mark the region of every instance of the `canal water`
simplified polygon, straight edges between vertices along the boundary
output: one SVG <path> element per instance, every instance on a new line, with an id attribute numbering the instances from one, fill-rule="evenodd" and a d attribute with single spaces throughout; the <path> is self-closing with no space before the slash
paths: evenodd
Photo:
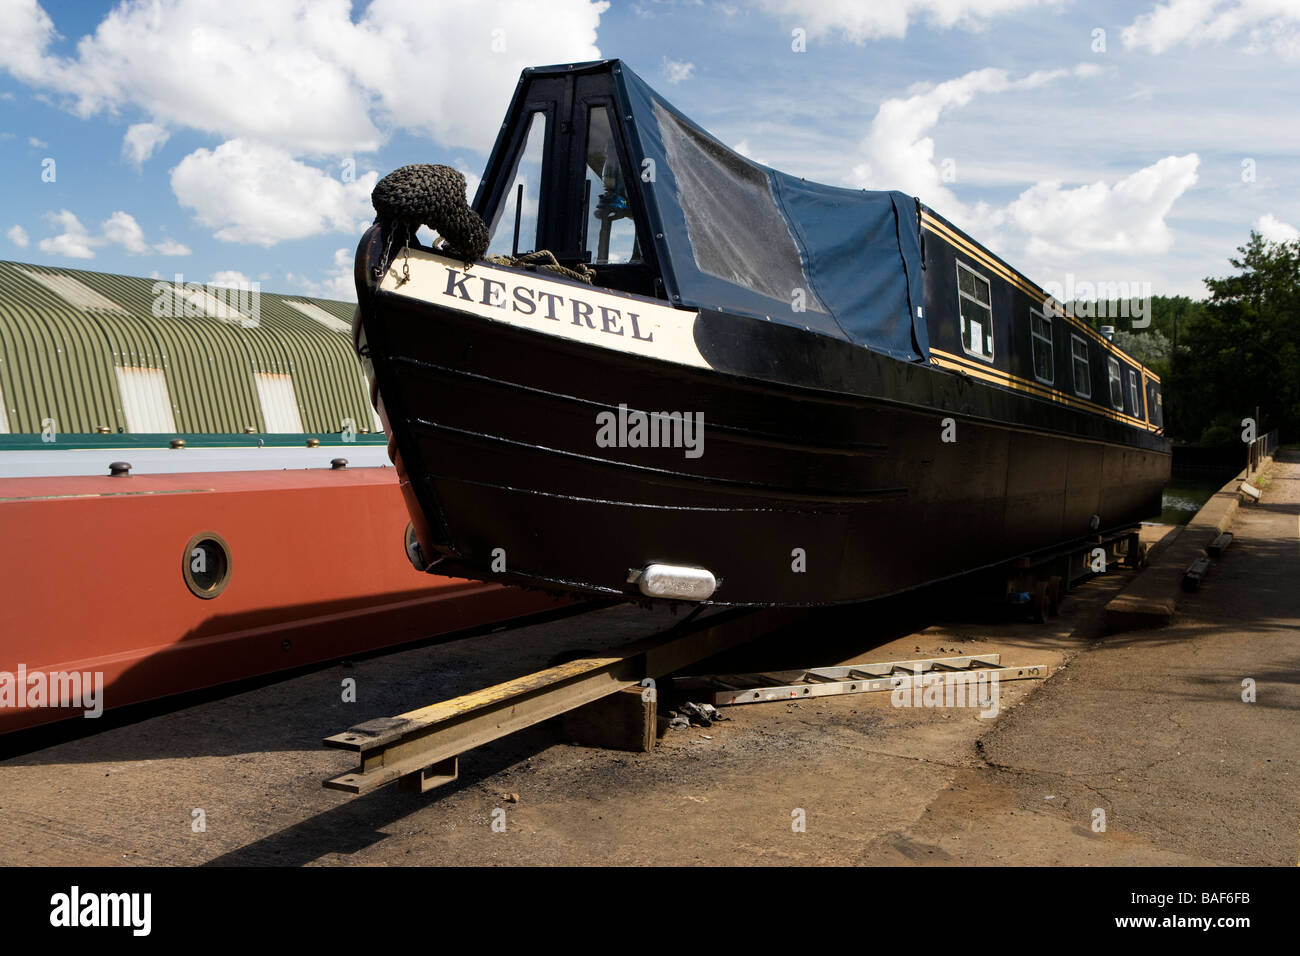
<path id="1" fill-rule="evenodd" d="M 1163 494 L 1160 522 L 1166 524 L 1186 524 L 1197 512 L 1223 485 L 1226 480 L 1198 478 L 1182 478 L 1174 477 L 1166 487 Z"/>

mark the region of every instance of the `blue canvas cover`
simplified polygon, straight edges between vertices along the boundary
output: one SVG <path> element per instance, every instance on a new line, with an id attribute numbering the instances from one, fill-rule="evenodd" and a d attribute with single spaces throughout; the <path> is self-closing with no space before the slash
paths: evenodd
<path id="1" fill-rule="evenodd" d="M 769 317 L 772 321 L 818 331 L 909 361 L 928 361 L 930 353 L 922 309 L 921 251 L 916 201 L 901 192 L 856 190 L 811 183 L 753 162 L 726 147 L 671 106 L 623 63 L 610 61 L 624 102 L 623 121 L 641 165 L 641 186 L 656 235 L 669 291 L 681 305 Z"/>

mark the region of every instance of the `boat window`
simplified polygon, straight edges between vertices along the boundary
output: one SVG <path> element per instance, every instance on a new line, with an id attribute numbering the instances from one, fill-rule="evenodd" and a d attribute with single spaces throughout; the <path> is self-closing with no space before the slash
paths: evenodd
<path id="1" fill-rule="evenodd" d="M 796 291 L 806 291 L 803 301 L 805 310 L 826 313 L 805 272 L 801 255 L 786 220 L 777 205 L 767 173 L 654 102 L 654 111 L 663 139 L 664 150 L 670 172 L 677 185 L 679 203 L 685 218 L 687 237 L 699 271 L 781 302 L 790 303 Z"/>
<path id="2" fill-rule="evenodd" d="M 1030 317 L 1031 342 L 1034 374 L 1039 381 L 1051 385 L 1054 380 L 1054 349 L 1053 328 L 1051 320 L 1039 313 L 1031 310 Z"/>
<path id="3" fill-rule="evenodd" d="M 1129 396 L 1134 415 L 1140 418 L 1144 417 L 1142 408 L 1142 404 L 1138 381 L 1137 372 L 1134 370 L 1128 370 L 1129 386 Z"/>
<path id="4" fill-rule="evenodd" d="M 1071 349 L 1074 391 L 1083 398 L 1091 398 L 1091 389 L 1090 366 L 1087 342 L 1079 336 L 1071 335 Z"/>
<path id="5" fill-rule="evenodd" d="M 1107 362 L 1108 378 L 1111 404 L 1118 410 L 1123 410 L 1123 396 L 1122 379 L 1120 365 L 1117 359 L 1110 357 Z"/>
<path id="6" fill-rule="evenodd" d="M 1150 422 L 1158 427 L 1163 427 L 1161 401 L 1159 389 L 1159 385 L 1151 379 L 1145 379 L 1148 418 Z"/>
<path id="7" fill-rule="evenodd" d="M 957 263 L 962 348 L 968 353 L 991 362 L 994 356 L 993 331 L 991 308 L 991 288 L 988 280 L 962 264 Z"/>
<path id="8" fill-rule="evenodd" d="M 586 197 L 585 227 L 585 248 L 593 265 L 640 262 L 642 257 L 623 174 L 620 165 L 607 111 L 603 105 L 589 110 L 584 193 Z"/>
<path id="9" fill-rule="evenodd" d="M 488 251 L 488 255 L 510 255 L 515 251 L 531 251 L 536 248 L 538 240 L 538 219 L 542 174 L 542 165 L 546 135 L 546 115 L 540 111 L 532 113 L 522 148 L 516 153 L 516 164 L 510 179 L 510 186 L 500 202 L 490 227 L 492 238 Z M 519 205 L 520 186 L 523 187 L 522 212 Z M 515 233 L 517 216 L 519 221 L 517 245 Z"/>

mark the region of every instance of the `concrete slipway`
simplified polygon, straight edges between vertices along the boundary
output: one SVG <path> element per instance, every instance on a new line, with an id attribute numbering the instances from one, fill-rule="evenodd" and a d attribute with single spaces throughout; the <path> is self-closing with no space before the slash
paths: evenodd
<path id="1" fill-rule="evenodd" d="M 1003 683 L 999 716 L 983 720 L 971 709 L 896 708 L 886 693 L 731 708 L 728 722 L 667 733 L 653 752 L 636 754 L 571 746 L 545 725 L 474 751 L 461 761 L 461 780 L 421 797 L 390 787 L 360 798 L 324 789 L 320 782 L 349 768 L 349 756 L 320 747 L 322 736 L 543 667 L 565 649 L 610 647 L 662 627 L 666 615 L 623 607 L 329 668 L 0 761 L 0 864 L 210 865 L 669 864 L 1296 864 L 1300 759 L 1300 465 L 1273 464 L 1260 505 L 1244 506 L 1230 519 L 1236 540 L 1196 594 L 1179 594 L 1171 625 L 1105 636 L 1104 607 L 1135 574 L 1124 570 L 1083 585 L 1047 626 L 955 613 L 933 593 L 890 602 L 865 616 L 816 619 L 792 639 L 761 642 L 725 664 L 730 671 L 1000 651 L 1004 664 L 1045 663 L 1054 667 L 1050 680 Z M 339 687 L 346 676 L 357 681 L 357 703 L 343 703 Z M 1254 703 L 1241 699 L 1246 678 L 1255 681 Z M 504 811 L 505 832 L 491 826 L 497 810 Z"/>

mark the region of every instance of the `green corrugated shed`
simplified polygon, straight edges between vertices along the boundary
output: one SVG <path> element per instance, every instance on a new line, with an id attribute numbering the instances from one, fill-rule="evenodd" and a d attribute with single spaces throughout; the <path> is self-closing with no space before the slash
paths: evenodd
<path id="1" fill-rule="evenodd" d="M 36 433 L 50 420 L 58 433 L 89 433 L 106 426 L 112 432 L 168 430 L 187 434 L 292 431 L 327 433 L 343 431 L 349 418 L 361 433 L 377 428 L 349 329 L 353 308 L 350 303 L 261 292 L 257 296 L 209 286 L 204 290 L 239 311 L 202 310 L 174 296 L 172 282 L 0 261 L 0 432 Z M 159 420 L 173 423 L 171 430 L 156 427 Z"/>

